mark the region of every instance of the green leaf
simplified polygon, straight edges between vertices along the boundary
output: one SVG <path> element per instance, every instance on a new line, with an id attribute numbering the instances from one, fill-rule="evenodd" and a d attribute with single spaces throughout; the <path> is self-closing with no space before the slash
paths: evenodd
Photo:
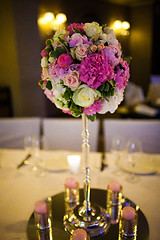
<path id="1" fill-rule="evenodd" d="M 114 97 L 114 89 L 111 89 L 111 93 L 110 91 L 112 97 L 113 95 Z"/>
<path id="2" fill-rule="evenodd" d="M 73 101 L 70 106 L 70 109 L 74 116 L 78 116 L 82 114 L 83 111 L 81 107 L 76 105 Z"/>
<path id="3" fill-rule="evenodd" d="M 63 47 L 59 46 L 57 46 L 54 51 L 51 51 L 50 54 L 51 57 L 58 58 L 61 54 L 66 53 L 66 51 Z"/>
<path id="4" fill-rule="evenodd" d="M 50 82 L 49 80 L 46 84 L 46 88 L 49 90 L 53 89 L 52 88 L 51 80 Z"/>
<path id="5" fill-rule="evenodd" d="M 39 86 L 40 84 L 42 86 L 44 82 L 44 80 L 40 80 L 39 82 Z"/>
<path id="6" fill-rule="evenodd" d="M 96 114 L 92 114 L 94 115 L 87 115 L 87 118 L 93 122 L 94 122 L 96 118 Z"/>
<path id="7" fill-rule="evenodd" d="M 64 45 L 67 49 L 68 50 L 70 50 L 69 43 L 64 41 L 64 40 L 59 37 L 58 38 L 59 42 Z"/>
<path id="8" fill-rule="evenodd" d="M 80 31 L 74 27 L 72 27 L 73 31 L 76 33 L 80 33 L 81 35 L 81 31 Z"/>
<path id="9" fill-rule="evenodd" d="M 69 98 L 70 100 L 73 94 L 70 88 L 67 87 L 66 90 L 62 96 L 64 98 L 65 98 L 68 102 Z"/>
<path id="10" fill-rule="evenodd" d="M 108 92 L 110 88 L 109 84 L 110 83 L 106 82 L 105 87 L 103 90 L 103 91 Z"/>
<path id="11" fill-rule="evenodd" d="M 52 40 L 51 39 L 47 39 L 46 41 L 46 45 L 50 46 L 52 44 Z"/>

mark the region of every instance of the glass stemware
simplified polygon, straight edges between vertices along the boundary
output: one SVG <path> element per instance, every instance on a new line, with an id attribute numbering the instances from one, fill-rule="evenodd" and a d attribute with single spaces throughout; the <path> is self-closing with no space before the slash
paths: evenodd
<path id="1" fill-rule="evenodd" d="M 127 177 L 127 181 L 134 183 L 138 181 L 139 181 L 139 177 L 136 174 L 136 168 L 135 170 L 136 164 L 137 162 L 142 153 L 142 144 L 140 140 L 135 138 L 130 138 L 132 139 L 129 139 L 126 146 L 127 156 L 127 160 L 130 166 L 131 166 L 130 170 L 131 169 L 130 173 Z"/>
<path id="2" fill-rule="evenodd" d="M 112 155 L 113 158 L 117 167 L 116 166 L 116 170 L 114 170 L 114 174 L 118 175 L 122 175 L 123 173 L 121 169 L 120 169 L 118 165 L 119 165 L 119 163 L 121 156 L 122 155 L 125 148 L 125 140 L 123 136 L 115 136 L 112 141 L 111 147 L 111 151 Z"/>

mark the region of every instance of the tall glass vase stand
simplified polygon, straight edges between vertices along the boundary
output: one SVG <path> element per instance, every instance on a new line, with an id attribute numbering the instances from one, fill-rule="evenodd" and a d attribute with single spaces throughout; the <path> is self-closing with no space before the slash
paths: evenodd
<path id="1" fill-rule="evenodd" d="M 84 200 L 82 203 L 78 203 L 78 205 L 70 205 L 70 208 L 68 208 L 65 214 L 64 219 L 64 223 L 65 229 L 69 231 L 72 234 L 74 230 L 78 228 L 82 228 L 87 231 L 90 237 L 95 237 L 104 233 L 107 232 L 110 225 L 110 217 L 106 210 L 100 206 L 96 204 L 92 204 L 90 200 L 90 177 L 89 158 L 90 148 L 89 141 L 88 120 L 85 114 L 82 115 L 83 126 L 82 137 L 83 141 L 82 146 L 82 159 L 85 164 L 85 168 L 84 187 Z"/>

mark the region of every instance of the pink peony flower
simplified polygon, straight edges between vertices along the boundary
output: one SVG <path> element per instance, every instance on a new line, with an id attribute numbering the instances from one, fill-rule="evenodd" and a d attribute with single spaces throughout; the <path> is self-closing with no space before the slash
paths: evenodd
<path id="1" fill-rule="evenodd" d="M 114 78 L 114 71 L 112 67 L 109 65 L 108 60 L 102 53 L 94 53 L 92 54 L 88 54 L 88 56 L 81 61 L 79 72 L 80 75 L 79 76 L 81 81 L 86 83 L 89 87 L 96 89 L 106 81 Z"/>
<path id="2" fill-rule="evenodd" d="M 85 33 L 84 29 L 83 31 L 84 24 L 82 23 L 72 23 L 74 24 L 70 24 L 67 28 L 67 29 L 70 33 L 71 35 L 75 33 L 76 32 L 72 29 L 75 28 L 82 33 Z"/>
<path id="3" fill-rule="evenodd" d="M 105 56 L 108 58 L 109 63 L 113 65 L 114 66 L 118 65 L 121 59 L 122 52 L 121 51 L 119 47 L 115 45 L 110 45 L 106 47 L 105 47 L 103 51 Z"/>
<path id="4" fill-rule="evenodd" d="M 72 91 L 75 91 L 78 87 L 80 84 L 79 75 L 78 77 L 78 72 L 74 71 L 69 74 L 67 75 L 66 76 L 64 80 L 64 85 L 68 86 Z"/>
<path id="5" fill-rule="evenodd" d="M 88 115 L 92 115 L 95 114 L 100 111 L 102 107 L 101 103 L 101 99 L 98 99 L 98 100 L 94 102 L 91 106 L 87 108 L 83 108 L 83 112 Z"/>
<path id="6" fill-rule="evenodd" d="M 88 42 L 88 38 L 84 35 L 85 36 L 80 35 L 82 34 L 76 33 L 72 35 L 70 40 L 69 43 L 70 47 L 75 47 L 81 44 L 89 43 Z"/>
<path id="7" fill-rule="evenodd" d="M 71 56 L 71 55 L 64 53 L 62 54 L 58 57 L 58 58 L 57 62 L 59 66 L 63 68 L 67 68 L 72 64 L 73 60 Z"/>

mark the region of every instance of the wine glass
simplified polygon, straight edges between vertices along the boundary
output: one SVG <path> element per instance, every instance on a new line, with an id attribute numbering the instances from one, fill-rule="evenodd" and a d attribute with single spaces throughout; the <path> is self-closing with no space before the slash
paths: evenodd
<path id="1" fill-rule="evenodd" d="M 126 177 L 127 181 L 134 183 L 138 181 L 139 181 L 139 177 L 136 174 L 136 169 L 135 171 L 136 164 L 142 153 L 142 144 L 140 140 L 136 138 L 132 138 L 130 139 L 129 139 L 126 146 L 127 156 L 127 161 L 131 167 L 130 174 Z"/>
<path id="2" fill-rule="evenodd" d="M 121 175 L 123 173 L 119 167 L 118 167 L 121 156 L 122 155 L 125 148 L 125 138 L 122 136 L 115 136 L 112 140 L 111 146 L 111 150 L 112 156 L 114 160 L 117 167 L 115 171 L 114 170 L 114 174 L 119 175 Z"/>

